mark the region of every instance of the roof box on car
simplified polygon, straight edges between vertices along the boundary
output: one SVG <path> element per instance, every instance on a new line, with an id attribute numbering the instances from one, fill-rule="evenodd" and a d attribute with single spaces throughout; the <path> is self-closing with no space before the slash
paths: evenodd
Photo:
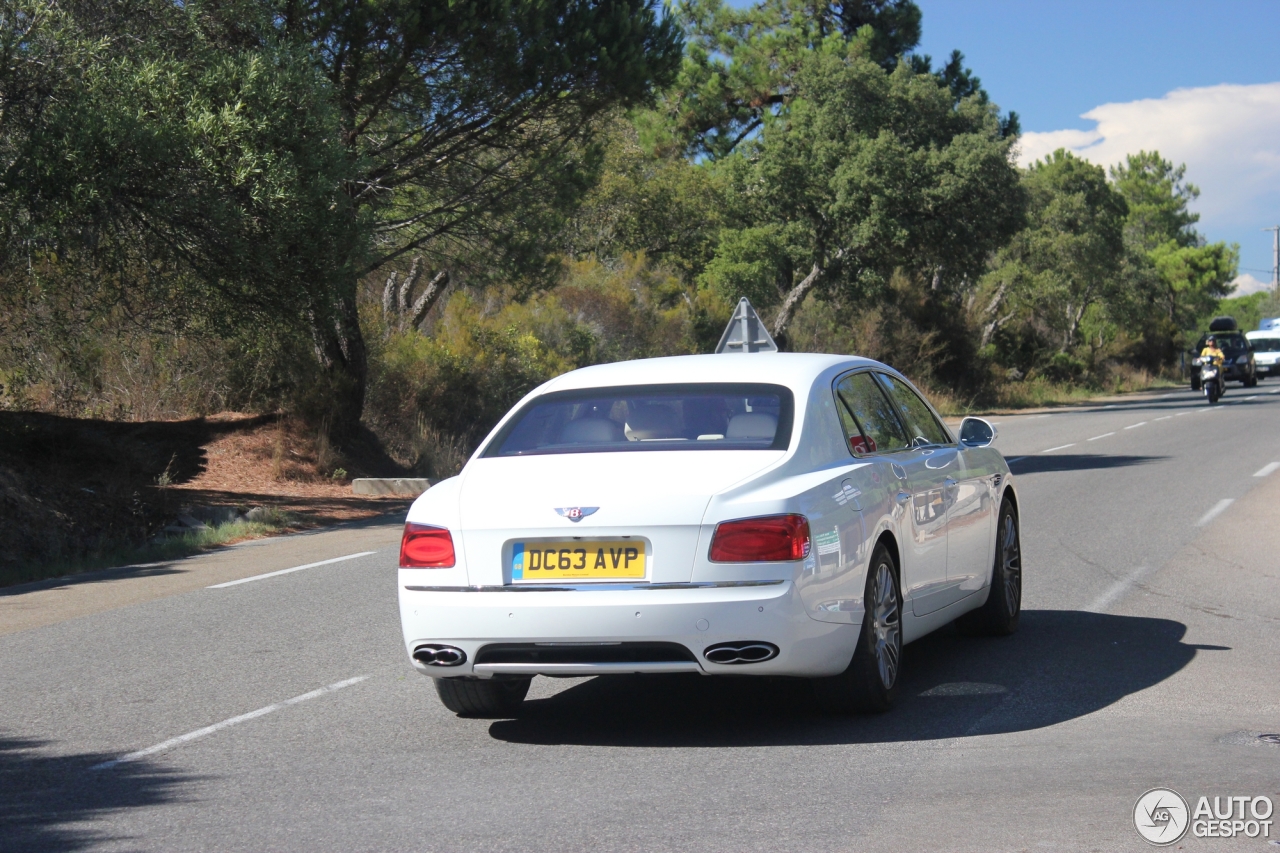
<path id="1" fill-rule="evenodd" d="M 1238 328 L 1235 318 L 1230 316 L 1220 316 L 1215 318 L 1210 322 L 1209 329 L 1212 332 L 1217 332 L 1236 331 Z"/>

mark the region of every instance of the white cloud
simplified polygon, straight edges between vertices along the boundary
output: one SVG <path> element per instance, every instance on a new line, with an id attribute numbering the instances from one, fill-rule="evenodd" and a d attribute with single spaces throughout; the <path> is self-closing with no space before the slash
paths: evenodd
<path id="1" fill-rule="evenodd" d="M 1106 168 L 1123 161 L 1126 154 L 1156 150 L 1168 161 L 1187 164 L 1187 179 L 1203 192 L 1192 208 L 1203 215 L 1199 228 L 1211 239 L 1239 242 L 1244 250 L 1242 267 L 1270 266 L 1270 235 L 1259 234 L 1259 229 L 1280 222 L 1280 82 L 1254 85 L 1227 85 L 1175 90 L 1160 98 L 1105 104 L 1081 116 L 1096 123 L 1096 129 L 1024 133 L 1021 139 L 1020 161 L 1024 166 L 1062 147 Z"/>
<path id="2" fill-rule="evenodd" d="M 1236 289 L 1230 294 L 1235 297 L 1248 295 L 1265 290 L 1269 290 L 1271 286 L 1270 282 L 1266 281 L 1260 281 L 1251 274 L 1245 273 L 1233 280 L 1232 284 Z"/>

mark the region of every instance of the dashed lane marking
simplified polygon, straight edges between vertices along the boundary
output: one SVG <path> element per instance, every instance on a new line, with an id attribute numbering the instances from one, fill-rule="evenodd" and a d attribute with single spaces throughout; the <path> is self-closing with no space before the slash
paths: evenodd
<path id="1" fill-rule="evenodd" d="M 1280 468 L 1280 462 L 1271 462 L 1253 474 L 1254 477 L 1266 477 Z"/>
<path id="2" fill-rule="evenodd" d="M 1245 398 L 1244 399 L 1245 401 L 1257 399 L 1258 395 L 1253 395 Z"/>
<path id="3" fill-rule="evenodd" d="M 1171 415 L 1169 416 L 1165 416 L 1158 418 L 1154 419 L 1155 422 L 1157 422 L 1165 420 L 1170 419 L 1174 416 Z"/>
<path id="4" fill-rule="evenodd" d="M 1116 433 L 1113 431 L 1087 439 L 1087 441 L 1092 441 L 1115 435 Z"/>
<path id="5" fill-rule="evenodd" d="M 316 567 L 354 559 L 374 554 L 377 551 L 367 551 L 281 570 L 222 583 L 206 587 L 210 589 L 219 589 L 268 578 L 274 577 Z"/>
<path id="6" fill-rule="evenodd" d="M 1047 453 L 1075 446 L 1075 443 L 1071 443 L 1040 451 L 1043 453 Z"/>
<path id="7" fill-rule="evenodd" d="M 1234 501 L 1234 499 L 1222 499 L 1196 522 L 1196 526 L 1201 527 L 1207 525 L 1227 509 Z"/>
<path id="8" fill-rule="evenodd" d="M 1103 613 L 1143 577 L 1152 571 L 1150 567 L 1141 567 L 1128 577 L 1118 581 L 1111 586 L 1101 595 L 1083 609 L 1087 612 L 1098 613 Z"/>
<path id="9" fill-rule="evenodd" d="M 150 747 L 123 755 L 117 758 L 92 766 L 90 770 L 104 770 L 162 752 L 250 720 L 258 718 L 293 705 L 331 693 L 364 681 L 370 676 L 365 675 L 344 680 L 256 710 L 230 718 L 206 727 L 172 738 Z"/>
<path id="10" fill-rule="evenodd" d="M 1124 427 L 1125 430 L 1136 428 L 1148 424 L 1144 421 Z"/>

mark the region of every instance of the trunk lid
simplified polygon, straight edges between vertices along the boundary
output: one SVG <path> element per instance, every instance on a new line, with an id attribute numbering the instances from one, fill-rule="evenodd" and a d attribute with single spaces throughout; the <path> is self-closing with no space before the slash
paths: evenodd
<path id="1" fill-rule="evenodd" d="M 620 542 L 625 537 L 644 542 L 648 568 L 646 581 L 662 583 L 690 581 L 702 520 L 711 497 L 782 459 L 786 451 L 744 450 L 709 451 L 656 451 L 558 454 L 474 459 L 469 463 L 461 485 L 460 506 L 461 531 L 470 584 L 495 585 L 512 583 L 511 566 L 516 547 L 553 541 Z M 575 522 L 556 511 L 574 509 L 595 509 Z"/>

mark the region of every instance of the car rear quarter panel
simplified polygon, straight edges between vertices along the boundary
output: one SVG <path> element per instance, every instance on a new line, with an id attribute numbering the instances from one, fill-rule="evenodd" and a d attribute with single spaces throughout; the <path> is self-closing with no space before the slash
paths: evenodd
<path id="1" fill-rule="evenodd" d="M 460 526 L 458 497 L 460 484 L 459 477 L 452 477 L 437 483 L 417 498 L 411 506 L 407 518 L 407 522 L 447 528 L 451 533 L 455 551 L 455 566 L 448 568 L 428 568 L 400 569 L 400 583 L 402 587 L 407 584 L 431 586 L 465 586 L 469 583 L 464 542 L 458 533 Z"/>

